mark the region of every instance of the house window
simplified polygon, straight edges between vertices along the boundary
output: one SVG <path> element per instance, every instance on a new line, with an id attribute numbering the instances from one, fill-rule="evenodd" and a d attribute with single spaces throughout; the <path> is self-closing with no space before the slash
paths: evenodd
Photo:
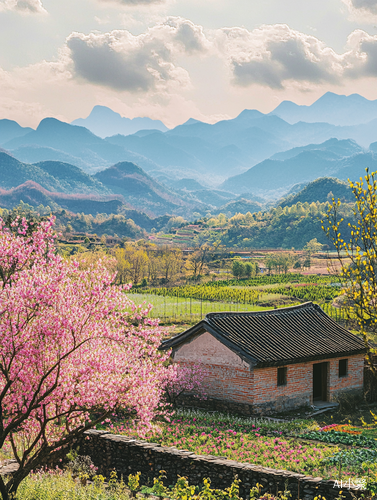
<path id="1" fill-rule="evenodd" d="M 277 384 L 278 386 L 282 386 L 287 385 L 287 367 L 281 367 L 277 369 Z"/>
<path id="2" fill-rule="evenodd" d="M 343 360 L 339 360 L 339 378 L 344 377 L 348 375 L 348 359 L 341 359 Z"/>

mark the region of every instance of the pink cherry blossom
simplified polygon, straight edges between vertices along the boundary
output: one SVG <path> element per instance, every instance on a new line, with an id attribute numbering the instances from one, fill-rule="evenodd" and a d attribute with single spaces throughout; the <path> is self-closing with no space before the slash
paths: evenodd
<path id="1" fill-rule="evenodd" d="M 101 261 L 86 270 L 80 270 L 77 262 L 65 260 L 56 253 L 53 228 L 54 218 L 31 228 L 25 219 L 15 221 L 12 228 L 7 228 L 0 218 L 0 449 L 10 443 L 15 457 L 19 464 L 19 469 L 6 484 L 0 476 L 0 494 L 6 500 L 15 492 L 22 479 L 58 454 L 59 448 L 70 446 L 73 440 L 85 431 L 121 409 L 137 416 L 140 423 L 148 425 L 156 413 L 171 370 L 165 367 L 169 354 L 158 350 L 163 332 L 156 322 L 145 318 L 149 308 L 136 306 L 125 294 L 129 286 L 114 286 L 114 278 Z"/>

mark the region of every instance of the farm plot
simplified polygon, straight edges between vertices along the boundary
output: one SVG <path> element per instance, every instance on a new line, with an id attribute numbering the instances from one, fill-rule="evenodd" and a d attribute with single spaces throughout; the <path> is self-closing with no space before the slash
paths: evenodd
<path id="1" fill-rule="evenodd" d="M 143 288 L 143 294 L 139 288 L 130 289 L 129 293 L 134 295 L 135 302 L 146 300 L 154 306 L 151 317 L 159 317 L 167 322 L 191 322 L 202 319 L 208 312 L 233 311 L 253 311 L 271 309 L 271 307 L 284 307 L 311 301 L 321 305 L 327 314 L 336 320 L 346 320 L 344 311 L 331 305 L 333 299 L 340 295 L 342 289 L 338 286 L 332 286 L 327 277 L 319 279 L 318 284 L 314 280 L 319 276 L 301 276 L 292 274 L 285 275 L 258 277 L 247 280 L 225 280 L 197 285 L 190 285 L 167 288 Z"/>
<path id="2" fill-rule="evenodd" d="M 181 412 L 170 422 L 158 422 L 153 429 L 149 430 L 146 435 L 142 434 L 146 440 L 191 451 L 201 455 L 224 456 L 232 460 L 251 463 L 273 468 L 289 470 L 321 477 L 328 479 L 337 478 L 339 474 L 338 464 L 335 459 L 342 452 L 342 448 L 324 443 L 313 442 L 299 439 L 299 434 L 304 428 L 317 425 L 303 421 L 297 421 L 281 424 L 268 422 L 260 420 L 223 417 L 199 412 Z M 140 439 L 140 431 L 135 426 L 125 423 L 109 424 L 106 429 L 118 434 L 124 434 Z M 365 472 L 361 464 L 350 463 L 342 468 L 342 477 L 350 478 L 362 476 Z"/>
<path id="3" fill-rule="evenodd" d="M 135 303 L 140 304 L 144 302 L 147 304 L 152 304 L 153 308 L 148 315 L 153 318 L 159 318 L 168 323 L 173 322 L 185 322 L 190 323 L 200 321 L 206 314 L 211 312 L 234 311 L 256 311 L 266 309 L 260 306 L 235 302 L 227 302 L 213 301 L 188 297 L 161 295 L 157 295 L 150 293 L 133 293 L 130 297 Z"/>

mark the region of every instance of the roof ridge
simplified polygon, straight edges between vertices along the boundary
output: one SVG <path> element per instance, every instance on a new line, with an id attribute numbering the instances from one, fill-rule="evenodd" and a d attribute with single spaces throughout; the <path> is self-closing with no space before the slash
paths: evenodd
<path id="1" fill-rule="evenodd" d="M 316 308 L 316 304 L 310 301 L 304 303 L 292 306 L 284 307 L 273 309 L 264 310 L 256 311 L 229 311 L 215 312 L 207 313 L 204 319 L 204 322 L 208 318 L 222 316 L 246 316 L 261 315 L 265 315 L 271 313 L 277 313 L 290 311 L 302 309 L 308 309 L 312 307 Z"/>

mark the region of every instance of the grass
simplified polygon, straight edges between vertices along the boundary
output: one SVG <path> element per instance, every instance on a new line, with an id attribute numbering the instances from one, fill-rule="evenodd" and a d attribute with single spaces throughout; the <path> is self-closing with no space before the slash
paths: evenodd
<path id="1" fill-rule="evenodd" d="M 153 304 L 153 308 L 150 314 L 151 318 L 160 318 L 167 322 L 175 322 L 176 320 L 183 322 L 194 323 L 201 320 L 206 314 L 211 312 L 234 311 L 259 311 L 267 309 L 263 307 L 247 304 L 212 301 L 199 300 L 191 298 L 187 298 L 163 296 L 151 294 L 134 293 L 129 297 L 137 304 L 144 302 Z"/>
<path id="2" fill-rule="evenodd" d="M 375 429 L 364 429 L 362 433 L 362 435 L 366 437 L 372 439 L 376 439 L 377 441 L 377 428 L 373 428 Z"/>
<path id="3" fill-rule="evenodd" d="M 41 472 L 29 475 L 21 484 L 18 490 L 16 500 L 127 500 L 130 498 L 127 492 L 123 481 L 115 481 L 109 485 L 105 485 L 101 476 L 91 484 L 83 486 L 68 473 L 58 470 L 55 471 Z"/>

